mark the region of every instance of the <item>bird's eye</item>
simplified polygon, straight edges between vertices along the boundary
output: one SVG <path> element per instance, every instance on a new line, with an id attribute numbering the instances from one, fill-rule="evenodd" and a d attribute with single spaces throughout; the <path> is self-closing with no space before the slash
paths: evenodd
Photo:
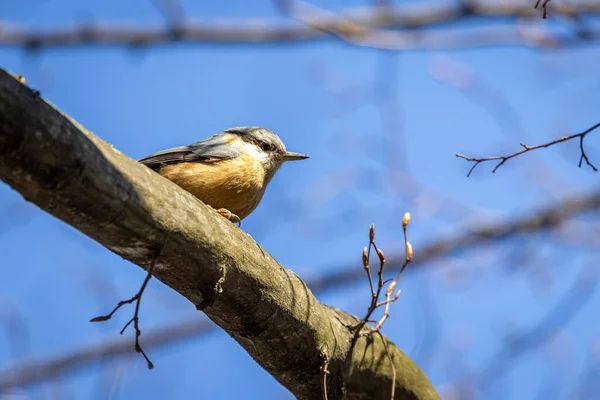
<path id="1" fill-rule="evenodd" d="M 264 142 L 260 142 L 260 146 L 263 151 L 271 151 L 272 149 L 272 147 L 270 143 Z"/>

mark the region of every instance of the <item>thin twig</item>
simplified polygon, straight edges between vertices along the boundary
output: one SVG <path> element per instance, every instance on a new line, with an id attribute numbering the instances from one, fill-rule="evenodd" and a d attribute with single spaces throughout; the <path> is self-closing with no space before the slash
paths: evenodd
<path id="1" fill-rule="evenodd" d="M 405 245 L 405 261 L 395 280 L 391 278 L 384 279 L 383 273 L 386 260 L 383 251 L 376 246 L 375 239 L 375 234 L 374 225 L 371 225 L 369 231 L 369 246 L 363 249 L 362 262 L 368 276 L 371 292 L 371 300 L 365 317 L 354 327 L 353 343 L 355 343 L 359 336 L 363 334 L 361 331 L 366 324 L 371 323 L 375 324 L 372 330 L 364 334 L 369 335 L 380 330 L 383 324 L 389 316 L 389 308 L 391 303 L 396 301 L 400 295 L 400 290 L 394 292 L 399 281 L 406 267 L 412 258 L 412 247 L 407 236 L 407 227 L 410 222 L 410 214 L 406 213 L 403 218 L 402 222 Z M 378 255 L 379 260 L 379 264 L 377 286 L 375 290 L 370 267 L 370 254 L 372 247 Z M 378 321 L 371 320 L 371 317 L 375 310 L 384 305 L 384 312 L 382 318 Z M 380 302 L 379 300 L 383 287 L 388 284 L 386 291 L 385 300 Z"/>
<path id="2" fill-rule="evenodd" d="M 321 368 L 322 380 L 322 388 L 323 400 L 328 400 L 327 389 L 327 376 L 329 373 L 328 368 L 329 358 L 325 354 L 323 364 Z"/>
<path id="3" fill-rule="evenodd" d="M 143 350 L 139 343 L 139 336 L 141 335 L 141 331 L 139 327 L 139 311 L 142 297 L 144 290 L 152 276 L 152 273 L 155 265 L 156 257 L 153 257 L 152 263 L 148 270 L 148 273 L 144 281 L 140 290 L 134 313 L 132 320 L 134 324 L 135 334 L 135 350 L 139 353 L 141 353 L 147 362 L 148 369 L 153 369 L 153 364 Z M 125 327 L 121 332 L 122 335 L 125 329 Z"/>
<path id="4" fill-rule="evenodd" d="M 384 312 L 382 317 L 377 323 L 374 329 L 378 333 L 380 329 L 385 321 L 389 316 L 389 309 L 390 303 L 396 300 L 396 298 L 391 298 L 391 295 L 395 286 L 396 285 L 390 285 L 387 291 L 386 292 L 386 301 L 381 303 L 385 304 Z M 396 293 L 398 294 L 401 292 L 399 291 Z"/>
<path id="5" fill-rule="evenodd" d="M 407 232 L 407 228 L 410 221 L 410 214 L 406 213 L 403 222 L 403 230 L 405 246 L 405 260 L 395 280 L 396 286 L 400 279 L 406 268 L 412 259 L 413 254 L 412 253 L 412 246 L 408 240 Z M 408 219 L 407 217 L 408 214 Z"/>
<path id="6" fill-rule="evenodd" d="M 372 314 L 377 308 L 377 303 L 384 285 L 383 274 L 383 270 L 385 263 L 385 258 L 383 252 L 377 248 L 374 239 L 375 236 L 374 225 L 371 225 L 369 231 L 369 246 L 363 250 L 363 264 L 367 272 L 371 289 L 371 301 L 367 313 L 363 319 L 354 327 L 355 331 L 355 337 L 357 338 L 360 334 L 360 332 L 365 325 L 369 321 Z M 374 248 L 379 257 L 380 263 L 378 271 L 378 283 L 376 291 L 374 287 L 369 264 L 371 249 Z"/>
<path id="7" fill-rule="evenodd" d="M 392 385 L 390 399 L 394 400 L 395 396 L 396 376 L 396 372 L 394 363 L 388 348 L 388 344 L 381 332 L 377 331 L 376 333 L 379 335 L 384 345 L 384 348 L 386 352 L 388 359 L 389 359 L 392 371 Z"/>
<path id="8" fill-rule="evenodd" d="M 407 227 L 410 220 L 410 216 L 407 212 L 403 221 L 403 229 L 405 245 L 405 260 L 395 280 L 390 283 L 386 292 L 386 301 L 377 304 L 377 306 L 385 305 L 384 312 L 382 317 L 377 323 L 375 327 L 375 331 L 379 331 L 385 321 L 389 316 L 389 309 L 390 303 L 395 302 L 399 297 L 401 292 L 399 289 L 392 298 L 392 294 L 396 287 L 404 271 L 410 262 L 412 258 L 412 246 L 408 240 L 407 233 Z"/>
<path id="9" fill-rule="evenodd" d="M 371 300 L 365 317 L 355 326 L 349 328 L 353 330 L 353 335 L 347 357 L 348 360 L 352 354 L 359 337 L 372 335 L 375 332 L 379 333 L 379 330 L 389 315 L 389 304 L 394 301 L 399 297 L 399 290 L 393 298 L 391 296 L 397 283 L 393 280 L 388 286 L 386 293 L 386 301 L 382 303 L 378 302 L 382 289 L 389 279 L 383 280 L 383 271 L 385 263 L 385 254 L 376 246 L 375 239 L 375 233 L 374 224 L 369 227 L 369 244 L 368 248 L 364 248 L 362 256 L 363 265 L 368 275 L 371 292 Z M 380 263 L 378 271 L 378 282 L 376 291 L 374 287 L 369 263 L 371 248 L 374 248 L 378 256 Z M 374 321 L 370 318 L 374 311 L 385 303 L 385 310 L 384 315 L 380 321 Z M 403 227 L 405 231 L 410 219 L 410 213 L 405 213 L 403 220 Z M 361 330 L 369 323 L 376 323 L 375 327 L 364 334 Z M 393 369 L 392 392 L 392 397 L 394 392 L 396 375 L 394 367 L 390 357 Z M 387 344 L 384 339 L 385 348 L 389 358 L 389 352 L 387 348 Z M 406 248 L 408 252 L 410 244 L 406 241 Z"/>
<path id="10" fill-rule="evenodd" d="M 506 156 L 498 156 L 481 158 L 468 157 L 459 153 L 455 156 L 474 163 L 474 164 L 466 176 L 469 177 L 476 166 L 485 161 L 499 161 L 492 171 L 493 173 L 508 160 L 520 155 L 537 149 L 544 148 L 576 138 L 579 138 L 579 143 L 581 154 L 578 166 L 581 167 L 583 160 L 585 160 L 587 165 L 591 167 L 596 172 L 599 170 L 590 162 L 584 149 L 583 142 L 586 135 L 591 132 L 600 127 L 600 122 L 592 127 L 583 132 L 568 136 L 564 136 L 553 141 L 538 145 L 533 146 L 529 146 L 523 143 L 519 144 L 525 149 Z"/>
<path id="11" fill-rule="evenodd" d="M 376 295 L 371 274 L 369 261 L 370 259 L 371 239 L 370 241 L 368 249 L 367 251 L 366 247 L 363 251 L 363 265 L 367 275 L 370 287 L 371 295 L 374 296 Z"/>
<path id="12" fill-rule="evenodd" d="M 547 19 L 548 15 L 547 11 L 547 7 L 548 3 L 552 0 L 543 0 L 542 7 L 543 11 L 543 19 Z M 537 1 L 534 7 L 536 10 L 542 1 L 542 0 L 537 0 Z"/>
<path id="13" fill-rule="evenodd" d="M 119 308 L 126 304 L 130 304 L 136 302 L 135 308 L 133 316 L 124 326 L 120 332 L 121 335 L 133 322 L 135 333 L 135 351 L 142 354 L 147 363 L 148 369 L 155 367 L 140 345 L 139 338 L 142 332 L 139 326 L 139 313 L 142 296 L 150 279 L 151 279 L 153 271 L 156 261 L 164 246 L 164 241 L 163 244 L 159 250 L 153 252 L 151 263 L 147 271 L 147 274 L 138 292 L 128 300 L 120 301 L 117 305 L 108 315 L 100 316 L 91 319 L 90 322 L 101 322 L 109 320 Z"/>

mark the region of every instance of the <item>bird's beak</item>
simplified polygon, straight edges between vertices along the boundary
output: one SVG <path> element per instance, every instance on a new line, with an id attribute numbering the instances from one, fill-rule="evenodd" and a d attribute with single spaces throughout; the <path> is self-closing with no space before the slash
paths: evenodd
<path id="1" fill-rule="evenodd" d="M 288 161 L 301 160 L 309 158 L 309 157 L 310 156 L 299 153 L 291 152 L 287 152 L 283 154 L 283 160 L 284 162 Z"/>

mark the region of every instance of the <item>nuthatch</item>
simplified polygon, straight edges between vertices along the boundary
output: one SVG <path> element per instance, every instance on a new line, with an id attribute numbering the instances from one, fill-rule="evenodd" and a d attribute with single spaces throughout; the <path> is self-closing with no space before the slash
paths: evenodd
<path id="1" fill-rule="evenodd" d="M 305 159 L 310 156 L 286 151 L 285 145 L 275 133 L 268 129 L 260 127 L 234 127 L 187 146 L 178 147 L 158 152 L 143 158 L 138 161 L 152 169 L 189 192 L 231 221 L 239 223 L 253 211 L 261 201 L 267 185 L 284 162 Z"/>

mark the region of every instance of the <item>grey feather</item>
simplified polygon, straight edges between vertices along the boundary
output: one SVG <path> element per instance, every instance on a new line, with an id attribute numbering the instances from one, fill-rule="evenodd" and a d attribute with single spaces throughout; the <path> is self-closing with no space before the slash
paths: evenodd
<path id="1" fill-rule="evenodd" d="M 182 162 L 207 161 L 212 161 L 230 159 L 239 157 L 241 154 L 239 150 L 225 141 L 226 135 L 221 133 L 187 146 L 183 146 L 169 149 L 158 152 L 138 160 L 141 163 L 151 168 L 156 168 L 164 165 Z"/>

